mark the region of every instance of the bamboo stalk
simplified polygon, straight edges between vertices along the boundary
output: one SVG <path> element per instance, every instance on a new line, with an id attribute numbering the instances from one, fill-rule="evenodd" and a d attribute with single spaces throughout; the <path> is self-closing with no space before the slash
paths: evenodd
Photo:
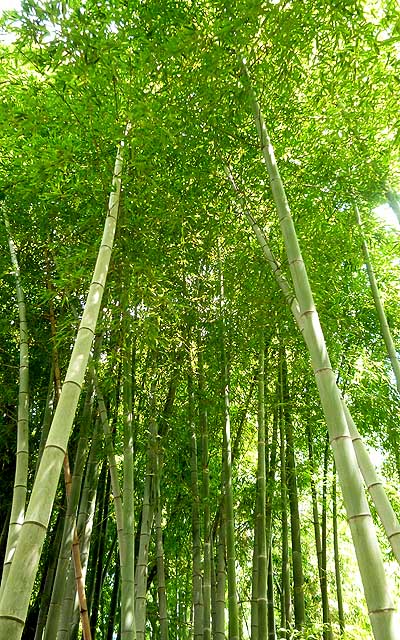
<path id="1" fill-rule="evenodd" d="M 59 402 L 52 423 L 32 491 L 31 497 L 8 579 L 9 583 L 2 595 L 0 603 L 0 636 L 12 640 L 19 640 L 22 634 L 35 578 L 55 496 L 60 472 L 67 449 L 67 445 L 85 376 L 86 368 L 93 339 L 109 266 L 116 228 L 121 188 L 122 160 L 123 142 L 118 148 L 113 177 L 113 189 L 110 194 L 108 209 L 103 235 L 92 280 Z"/>
<path id="2" fill-rule="evenodd" d="M 395 640 L 398 632 L 394 606 L 386 579 L 383 562 L 362 482 L 340 395 L 336 385 L 335 375 L 332 369 L 317 311 L 315 307 L 310 285 L 295 230 L 293 221 L 267 129 L 244 63 L 242 69 L 260 141 L 262 154 L 268 171 L 273 196 L 276 206 L 287 254 L 289 266 L 304 328 L 303 336 L 308 347 L 325 417 L 342 490 L 343 497 L 365 593 L 372 628 L 376 640 Z"/>
<path id="3" fill-rule="evenodd" d="M 29 454 L 29 366 L 28 329 L 24 294 L 21 283 L 19 266 L 16 247 L 13 240 L 8 216 L 3 205 L 3 214 L 8 240 L 12 267 L 15 280 L 16 293 L 19 317 L 19 382 L 17 416 L 17 437 L 16 462 L 11 510 L 4 563 L 0 588 L 0 601 L 6 586 L 9 574 L 24 521 L 27 490 Z"/>
<path id="4" fill-rule="evenodd" d="M 396 558 L 400 564 L 400 523 L 387 497 L 380 479 L 376 472 L 367 450 L 347 407 L 346 403 L 342 399 L 345 415 L 359 467 L 365 484 L 370 494 Z M 244 199 L 240 194 L 231 172 L 227 170 L 230 181 L 238 197 L 239 202 L 256 235 L 264 254 L 271 266 L 277 283 L 281 290 L 297 324 L 302 335 L 304 328 L 297 299 L 274 257 L 270 249 L 264 234 L 252 216 L 244 207 L 245 203 Z"/>

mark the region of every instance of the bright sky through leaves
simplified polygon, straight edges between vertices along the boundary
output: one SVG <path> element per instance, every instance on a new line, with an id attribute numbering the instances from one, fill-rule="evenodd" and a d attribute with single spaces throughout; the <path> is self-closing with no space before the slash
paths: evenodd
<path id="1" fill-rule="evenodd" d="M 14 10 L 12 9 L 19 10 L 20 8 L 20 4 L 19 0 L 0 0 L 0 11 L 2 12 L 8 10 Z"/>

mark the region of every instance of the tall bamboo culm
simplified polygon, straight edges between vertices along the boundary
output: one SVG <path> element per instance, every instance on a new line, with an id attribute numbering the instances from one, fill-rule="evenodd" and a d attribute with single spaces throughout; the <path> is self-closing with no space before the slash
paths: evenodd
<path id="1" fill-rule="evenodd" d="M 268 629 L 267 602 L 267 584 L 268 562 L 267 534 L 266 525 L 266 437 L 265 416 L 264 393 L 264 337 L 263 335 L 260 342 L 259 353 L 258 390 L 258 452 L 257 475 L 257 498 L 256 521 L 255 526 L 258 530 L 257 535 L 256 559 L 257 565 L 257 624 L 258 628 L 257 633 L 259 640 L 266 638 Z"/>
<path id="2" fill-rule="evenodd" d="M 125 329 L 123 356 L 123 404 L 124 418 L 123 441 L 123 543 L 121 551 L 121 640 L 136 640 L 135 590 L 134 528 L 135 524 L 134 509 L 134 459 L 132 413 L 132 363 L 130 337 L 130 317 L 125 310 L 126 317 L 124 321 Z M 125 299 L 126 304 L 125 309 L 129 308 L 128 294 Z"/>
<path id="3" fill-rule="evenodd" d="M 392 599 L 386 579 L 383 562 L 362 482 L 344 411 L 327 350 L 323 333 L 317 313 L 287 199 L 274 154 L 273 148 L 245 64 L 241 61 L 242 73 L 249 97 L 260 141 L 262 153 L 268 172 L 273 196 L 276 206 L 295 292 L 300 308 L 300 315 L 304 328 L 303 335 L 308 348 L 334 455 L 363 585 L 375 640 L 395 640 L 397 636 L 398 624 Z"/>
<path id="4" fill-rule="evenodd" d="M 342 400 L 343 407 L 346 417 L 347 423 L 352 440 L 359 468 L 366 486 L 370 494 L 396 558 L 400 564 L 400 524 L 384 490 L 383 484 L 377 474 L 369 454 L 357 429 L 344 400 Z M 304 338 L 304 324 L 296 296 L 273 255 L 266 238 L 264 234 L 252 215 L 245 206 L 245 200 L 241 195 L 230 170 L 226 169 L 227 175 L 238 198 L 243 213 L 249 222 L 253 230 L 267 261 L 270 265 L 276 281 L 289 307 L 301 333 Z"/>
<path id="5" fill-rule="evenodd" d="M 10 640 L 19 640 L 24 627 L 31 594 L 49 521 L 60 474 L 76 410 L 84 380 L 109 266 L 116 228 L 121 190 L 122 156 L 123 142 L 118 149 L 104 230 L 91 284 L 66 375 L 60 398 L 52 423 L 39 467 L 7 582 L 7 587 L 4 591 L 0 603 L 0 637 Z"/>

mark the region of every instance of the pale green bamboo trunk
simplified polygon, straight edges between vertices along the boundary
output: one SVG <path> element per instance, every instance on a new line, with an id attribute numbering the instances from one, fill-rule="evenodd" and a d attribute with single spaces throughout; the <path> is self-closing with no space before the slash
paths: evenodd
<path id="1" fill-rule="evenodd" d="M 400 225 L 400 207 L 399 200 L 397 195 L 394 191 L 390 190 L 386 193 L 386 195 L 387 199 L 390 206 L 394 212 L 398 220 L 398 221 Z"/>
<path id="2" fill-rule="evenodd" d="M 202 448 L 202 493 L 203 515 L 204 540 L 203 581 L 203 640 L 211 640 L 211 565 L 212 561 L 211 542 L 210 509 L 209 481 L 208 450 L 208 419 L 205 392 L 205 384 L 203 364 L 203 356 L 200 344 L 198 356 L 198 376 L 199 398 L 199 418 L 201 434 Z"/>
<path id="3" fill-rule="evenodd" d="M 203 611 L 201 557 L 200 511 L 200 500 L 198 482 L 198 463 L 196 426 L 194 416 L 194 402 L 193 375 L 192 362 L 191 364 L 191 371 L 188 377 L 188 411 L 190 439 L 190 448 L 191 456 L 190 460 L 192 505 L 192 594 L 193 616 L 193 634 L 194 640 L 202 640 L 203 636 Z"/>
<path id="4" fill-rule="evenodd" d="M 88 603 L 88 607 L 90 611 L 90 628 L 92 640 L 95 640 L 99 626 L 98 624 L 100 612 L 102 590 L 105 577 L 108 570 L 109 555 L 105 551 L 107 532 L 109 529 L 109 509 L 111 492 L 110 487 L 110 475 L 108 465 L 108 461 L 104 459 L 101 473 L 101 477 L 99 481 L 98 498 L 96 508 L 96 518 L 93 531 L 95 534 L 91 543 L 91 561 L 88 565 L 88 572 L 89 578 L 87 582 Z M 104 483 L 103 480 L 103 470 L 104 472 Z"/>
<path id="5" fill-rule="evenodd" d="M 255 525 L 258 531 L 257 538 L 257 555 L 256 559 L 257 565 L 257 634 L 260 640 L 267 637 L 268 628 L 267 605 L 268 598 L 267 593 L 268 559 L 266 519 L 266 446 L 264 392 L 264 338 L 262 338 L 259 353 L 258 390 L 258 455 L 257 478 L 257 500 L 258 504 L 256 513 L 257 517 Z"/>
<path id="6" fill-rule="evenodd" d="M 321 529 L 319 519 L 316 484 L 315 479 L 315 473 L 319 469 L 314 458 L 312 438 L 311 427 L 310 421 L 308 421 L 306 426 L 307 434 L 310 469 L 309 467 L 313 517 L 313 522 L 317 559 L 319 583 L 320 583 L 323 622 L 326 622 L 323 631 L 323 636 L 324 640 L 332 640 L 332 629 L 330 621 L 330 612 L 326 578 L 324 581 L 322 562 L 322 550 Z"/>
<path id="7" fill-rule="evenodd" d="M 20 272 L 15 245 L 12 236 L 8 217 L 3 206 L 3 214 L 9 245 L 13 274 L 15 278 L 16 293 L 19 316 L 19 382 L 17 416 L 17 437 L 16 460 L 12 502 L 7 542 L 0 589 L 0 601 L 4 591 L 24 520 L 27 490 L 29 446 L 29 364 L 28 341 L 28 330 L 25 300 L 20 278 Z"/>
<path id="8" fill-rule="evenodd" d="M 225 598 L 226 578 L 225 555 L 225 516 L 223 512 L 220 519 L 220 523 L 218 532 L 217 553 L 216 589 L 215 614 L 215 640 L 225 640 Z M 225 511 L 223 507 L 222 511 Z"/>
<path id="9" fill-rule="evenodd" d="M 90 288 L 59 401 L 52 423 L 32 491 L 31 497 L 22 528 L 5 589 L 0 602 L 0 636 L 9 640 L 17 640 L 21 637 L 27 613 L 30 598 L 50 517 L 61 469 L 67 449 L 67 445 L 84 379 L 108 271 L 116 228 L 121 186 L 122 160 L 122 142 L 117 153 L 114 171 L 113 188 L 110 197 L 103 235 Z"/>
<path id="10" fill-rule="evenodd" d="M 224 295 L 223 278 L 222 271 L 220 271 L 220 315 L 221 337 L 222 375 L 222 384 L 224 420 L 223 431 L 223 486 L 226 520 L 225 524 L 226 528 L 226 554 L 228 589 L 229 640 L 239 640 L 239 617 L 237 593 L 236 569 L 235 534 L 232 477 L 232 460 L 231 437 L 230 414 L 229 377 L 228 362 L 225 345 Z"/>
<path id="11" fill-rule="evenodd" d="M 301 531 L 298 497 L 294 442 L 287 374 L 287 367 L 285 349 L 281 347 L 280 352 L 280 356 L 282 363 L 281 372 L 282 376 L 283 408 L 284 425 L 286 440 L 286 469 L 288 493 L 290 511 L 292 554 L 293 586 L 293 604 L 295 627 L 300 632 L 305 622 L 304 581 L 302 562 Z"/>
<path id="12" fill-rule="evenodd" d="M 149 438 L 147 452 L 146 476 L 144 485 L 139 550 L 135 574 L 136 596 L 135 613 L 136 611 L 136 630 L 137 640 L 145 640 L 145 635 L 147 595 L 148 559 L 150 540 L 154 517 L 154 484 L 153 480 L 154 468 L 154 448 L 152 443 L 157 436 L 156 409 L 156 401 L 155 394 L 156 384 L 154 380 L 151 386 L 149 408 L 150 412 L 149 419 Z"/>
<path id="13" fill-rule="evenodd" d="M 274 581 L 273 564 L 272 547 L 270 542 L 268 557 L 268 579 L 267 583 L 268 605 L 268 640 L 276 640 L 275 608 L 274 595 Z"/>
<path id="14" fill-rule="evenodd" d="M 354 422 L 347 406 L 343 400 L 343 406 L 350 434 L 351 435 L 358 465 L 362 473 L 365 484 L 370 494 L 391 546 L 396 560 L 400 565 L 400 523 L 392 507 L 386 494 L 381 480 L 378 475 L 372 462 L 368 451 L 365 446 Z"/>
<path id="15" fill-rule="evenodd" d="M 129 297 L 126 295 L 125 320 L 125 337 L 123 355 L 123 394 L 124 428 L 123 440 L 124 444 L 123 471 L 123 544 L 121 558 L 121 640 L 135 640 L 137 632 L 137 616 L 135 612 L 135 552 L 134 543 L 135 529 L 134 506 L 134 458 L 132 416 L 132 364 L 130 339 L 129 314 Z"/>
<path id="16" fill-rule="evenodd" d="M 273 413 L 272 435 L 268 445 L 267 491 L 266 502 L 266 530 L 268 550 L 268 578 L 267 585 L 268 607 L 268 640 L 276 640 L 275 604 L 274 589 L 273 559 L 272 552 L 272 525 L 273 505 L 276 481 L 278 437 L 279 407 L 279 379 L 277 382 L 277 389 L 276 400 Z"/>
<path id="17" fill-rule="evenodd" d="M 280 428 L 280 491 L 281 503 L 280 507 L 281 511 L 281 579 L 280 583 L 281 587 L 280 608 L 280 638 L 285 639 L 289 637 L 289 628 L 291 623 L 292 613 L 290 582 L 289 546 L 288 537 L 288 520 L 287 509 L 288 505 L 287 492 L 286 458 L 285 433 L 283 411 L 282 372 L 282 363 L 280 358 L 279 368 L 280 390 L 279 424 Z"/>
<path id="18" fill-rule="evenodd" d="M 162 508 L 160 487 L 161 475 L 161 464 L 159 447 L 156 441 L 156 458 L 155 481 L 156 503 L 156 515 L 155 519 L 156 537 L 156 550 L 157 580 L 158 586 L 157 590 L 158 596 L 160 635 L 160 640 L 168 640 L 169 636 L 169 629 L 167 603 L 165 576 L 164 551 L 163 546 L 162 515 Z"/>
<path id="19" fill-rule="evenodd" d="M 324 450 L 323 469 L 322 507 L 321 520 L 321 534 L 322 538 L 321 555 L 321 569 L 322 591 L 323 596 L 322 599 L 323 617 L 324 631 L 324 640 L 330 625 L 328 595 L 327 555 L 327 499 L 328 477 L 330 451 L 329 444 L 329 438 L 327 437 Z"/>
<path id="20" fill-rule="evenodd" d="M 56 524 L 56 532 L 50 546 L 45 578 L 41 585 L 40 594 L 40 608 L 36 626 L 34 640 L 42 640 L 50 603 L 52 590 L 57 563 L 63 532 L 63 521 L 64 515 L 60 510 L 59 512 Z"/>
<path id="21" fill-rule="evenodd" d="M 123 558 L 122 559 L 124 542 L 123 529 L 123 511 L 122 498 L 114 449 L 112 435 L 103 396 L 96 372 L 93 372 L 95 388 L 98 402 L 98 406 L 100 421 L 103 429 L 105 444 L 105 448 L 108 459 L 111 481 L 111 486 L 114 503 L 114 507 L 118 542 L 118 547 L 120 564 L 122 564 Z"/>
<path id="22" fill-rule="evenodd" d="M 46 627 L 44 635 L 44 640 L 52 640 L 56 637 L 63 600 L 68 568 L 71 561 L 71 553 L 76 523 L 76 512 L 78 507 L 82 483 L 84 466 L 86 461 L 88 443 L 87 430 L 91 415 L 91 404 L 92 388 L 89 388 L 85 401 L 84 407 L 79 441 L 75 458 L 74 470 L 71 487 L 71 493 L 67 503 L 67 508 L 64 523 L 63 535 L 57 565 Z"/>
<path id="23" fill-rule="evenodd" d="M 326 346 L 294 227 L 292 218 L 272 147 L 256 97 L 249 80 L 247 70 L 242 63 L 243 76 L 248 89 L 252 109 L 260 140 L 262 153 L 270 179 L 271 187 L 277 210 L 295 291 L 300 308 L 300 317 L 304 326 L 303 335 L 308 347 L 334 454 L 343 496 L 359 566 L 373 632 L 376 640 L 395 640 L 399 626 L 386 578 L 381 554 L 365 494 L 345 416 L 335 378 L 330 362 Z"/>
<path id="24" fill-rule="evenodd" d="M 252 587 L 251 596 L 251 640 L 258 640 L 258 564 L 257 560 L 258 558 L 258 551 L 259 545 L 258 541 L 259 529 L 257 524 L 259 504 L 259 500 L 256 498 L 255 513 L 254 534 L 252 558 L 252 576 L 251 589 Z M 256 490 L 258 495 L 258 484 Z"/>
<path id="25" fill-rule="evenodd" d="M 85 581 L 95 510 L 99 472 L 99 459 L 100 435 L 97 423 L 94 428 L 94 433 L 87 463 L 77 518 L 77 532 L 80 543 L 80 550 L 81 566 L 83 582 Z M 75 570 L 70 553 L 70 560 L 68 567 L 58 627 L 56 636 L 49 636 L 49 640 L 56 637 L 57 640 L 69 640 L 72 628 L 79 623 L 79 605 L 76 587 Z"/>

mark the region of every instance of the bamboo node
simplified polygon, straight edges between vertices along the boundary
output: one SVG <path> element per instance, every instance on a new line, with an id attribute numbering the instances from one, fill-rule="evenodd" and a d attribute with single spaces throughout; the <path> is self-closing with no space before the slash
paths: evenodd
<path id="1" fill-rule="evenodd" d="M 47 525 L 44 524 L 38 521 L 25 519 L 24 524 L 32 524 L 44 529 L 45 532 L 47 532 Z M 25 622 L 24 623 L 25 625 Z"/>
<path id="2" fill-rule="evenodd" d="M 63 454 L 65 458 L 66 453 L 67 453 L 65 449 L 64 449 L 60 446 L 59 445 L 50 443 L 51 444 L 46 445 L 45 449 L 54 448 L 60 450 Z"/>
<path id="3" fill-rule="evenodd" d="M 356 514 L 352 516 L 348 516 L 348 520 L 349 522 L 360 518 L 371 517 L 371 515 L 369 512 L 365 512 L 365 513 Z"/>
<path id="4" fill-rule="evenodd" d="M 313 308 L 309 309 L 306 310 L 299 314 L 301 320 L 304 316 L 308 315 L 312 315 L 310 314 L 316 313 L 316 310 L 314 306 Z"/>
<path id="5" fill-rule="evenodd" d="M 314 375 L 316 375 L 325 371 L 332 371 L 332 368 L 330 367 L 322 367 L 314 370 Z"/>
<path id="6" fill-rule="evenodd" d="M 340 439 L 351 439 L 350 435 L 348 434 L 343 434 L 336 436 L 329 440 L 331 445 L 336 441 Z"/>
<path id="7" fill-rule="evenodd" d="M 369 490 L 375 486 L 381 486 L 382 484 L 382 482 L 378 480 L 373 482 L 368 485 L 367 484 L 367 489 Z"/>
<path id="8" fill-rule="evenodd" d="M 370 610 L 368 611 L 369 615 L 374 614 L 372 615 L 380 614 L 384 614 L 391 611 L 395 611 L 395 608 L 393 607 L 386 607 L 375 610 Z"/>
<path id="9" fill-rule="evenodd" d="M 82 325 L 79 327 L 79 331 L 83 330 L 87 330 L 91 332 L 94 336 L 95 334 L 95 333 L 91 327 L 83 326 Z"/>
<path id="10" fill-rule="evenodd" d="M 25 620 L 22 619 L 16 616 L 5 614 L 0 614 L 0 619 L 7 619 L 15 621 L 23 626 L 25 625 Z"/>
<path id="11" fill-rule="evenodd" d="M 64 385 L 68 384 L 72 384 L 76 385 L 79 389 L 81 392 L 82 388 L 81 384 L 80 384 L 74 380 L 73 379 L 69 379 L 64 381 Z"/>

